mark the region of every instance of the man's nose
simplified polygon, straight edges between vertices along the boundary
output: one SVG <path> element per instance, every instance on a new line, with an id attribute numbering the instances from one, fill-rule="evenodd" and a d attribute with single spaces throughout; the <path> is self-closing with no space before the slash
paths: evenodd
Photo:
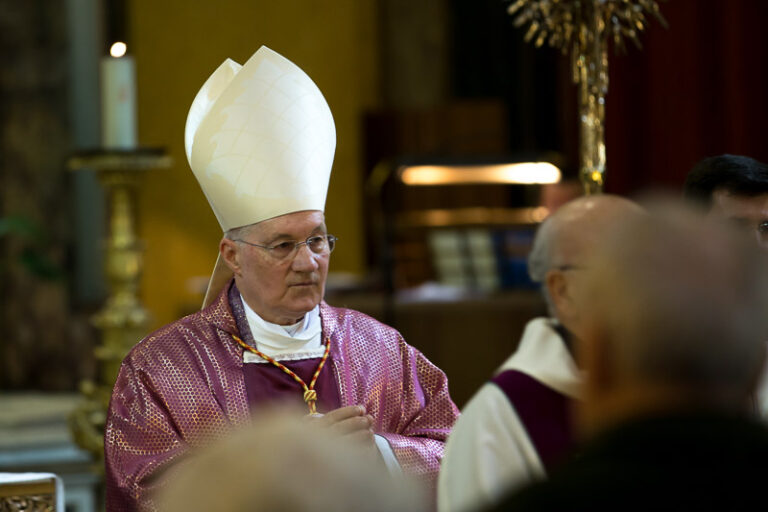
<path id="1" fill-rule="evenodd" d="M 292 270 L 299 272 L 315 271 L 319 266 L 315 255 L 309 248 L 307 244 L 302 244 L 297 248 L 297 252 L 292 262 Z"/>

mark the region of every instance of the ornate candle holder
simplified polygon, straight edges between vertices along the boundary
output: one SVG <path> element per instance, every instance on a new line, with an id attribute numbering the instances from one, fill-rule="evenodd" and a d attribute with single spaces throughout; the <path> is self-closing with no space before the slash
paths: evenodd
<path id="1" fill-rule="evenodd" d="M 648 15 L 653 15 L 666 27 L 666 23 L 655 0 L 516 0 L 508 7 L 508 13 L 514 17 L 514 26 L 528 25 L 525 41 L 540 47 L 546 43 L 550 46 L 559 48 L 565 53 L 571 51 L 573 79 L 579 88 L 580 158 L 580 176 L 586 194 L 600 193 L 603 187 L 606 164 L 606 156 L 604 132 L 605 116 L 605 99 L 608 89 L 608 43 L 613 40 L 615 48 L 620 51 L 625 49 L 624 40 L 629 39 L 640 47 L 638 36 L 648 23 Z"/>
<path id="2" fill-rule="evenodd" d="M 136 199 L 137 189 L 145 171 L 154 168 L 168 168 L 171 164 L 171 158 L 161 149 L 140 149 L 121 151 L 100 151 L 76 155 L 68 161 L 69 170 L 95 169 L 107 193 L 109 234 L 107 239 L 105 259 L 106 274 L 109 285 L 109 294 L 105 306 L 93 317 L 92 322 L 102 333 L 101 343 L 95 350 L 98 367 L 98 381 L 83 381 L 80 387 L 85 399 L 70 419 L 70 426 L 75 440 L 79 446 L 93 454 L 97 460 L 103 459 L 103 441 L 106 413 L 111 392 L 122 360 L 129 350 L 146 332 L 150 316 L 140 302 L 138 294 L 143 262 L 143 247 L 136 233 Z"/>

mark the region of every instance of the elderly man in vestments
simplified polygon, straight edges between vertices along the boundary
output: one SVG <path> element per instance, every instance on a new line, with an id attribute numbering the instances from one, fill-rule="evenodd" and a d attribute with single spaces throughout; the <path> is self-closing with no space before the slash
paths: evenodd
<path id="1" fill-rule="evenodd" d="M 582 375 L 573 358 L 573 340 L 583 334 L 585 311 L 593 306 L 578 293 L 587 284 L 590 274 L 585 271 L 585 262 L 608 230 L 628 216 L 641 215 L 642 209 L 632 202 L 617 196 L 603 195 L 578 198 L 564 205 L 545 221 L 537 232 L 528 260 L 530 276 L 541 284 L 551 317 L 533 319 L 527 324 L 517 349 L 467 404 L 447 442 L 438 485 L 438 511 L 443 512 L 465 512 L 495 502 L 508 490 L 543 478 L 569 454 L 573 441 L 569 410 L 579 397 Z"/>
<path id="2" fill-rule="evenodd" d="M 389 470 L 413 475 L 434 487 L 445 438 L 459 413 L 449 396 L 446 376 L 394 330 L 361 313 L 330 306 L 322 301 L 330 254 L 337 239 L 327 232 L 323 213 L 335 146 L 335 129 L 330 110 L 317 86 L 299 67 L 263 46 L 242 66 L 228 59 L 210 76 L 194 100 L 187 119 L 185 142 L 188 161 L 224 232 L 204 308 L 147 336 L 126 356 L 117 379 L 109 408 L 105 437 L 107 508 L 111 510 L 153 509 L 152 491 L 161 484 L 164 471 L 183 457 L 185 451 L 248 421 L 259 408 L 276 401 L 302 403 L 312 418 L 366 444 Z"/>

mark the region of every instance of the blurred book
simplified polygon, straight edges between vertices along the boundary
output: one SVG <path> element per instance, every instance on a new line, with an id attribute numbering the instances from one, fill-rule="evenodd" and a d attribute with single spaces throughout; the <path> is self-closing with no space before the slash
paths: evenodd
<path id="1" fill-rule="evenodd" d="M 428 243 L 432 256 L 433 266 L 437 275 L 437 281 L 443 285 L 483 292 L 492 292 L 502 289 L 537 288 L 538 284 L 532 282 L 528 274 L 527 261 L 534 235 L 534 227 L 526 227 L 503 230 L 496 230 L 479 228 L 463 229 L 438 229 L 430 231 L 428 235 Z"/>
<path id="2" fill-rule="evenodd" d="M 516 288 L 537 288 L 538 284 L 531 281 L 527 267 L 527 258 L 531 248 L 535 231 L 534 228 L 522 228 L 497 231 L 493 235 L 495 251 L 501 287 L 505 289 Z"/>
<path id="3" fill-rule="evenodd" d="M 448 229 L 438 229 L 429 232 L 428 239 L 439 283 L 448 286 L 468 288 L 472 285 L 471 270 L 468 265 L 466 242 L 460 230 Z"/>
<path id="4" fill-rule="evenodd" d="M 465 232 L 467 243 L 469 249 L 470 259 L 474 288 L 480 291 L 486 292 L 490 292 L 498 290 L 500 286 L 500 278 L 498 270 L 497 257 L 495 249 L 492 231 L 488 229 L 472 229 Z"/>

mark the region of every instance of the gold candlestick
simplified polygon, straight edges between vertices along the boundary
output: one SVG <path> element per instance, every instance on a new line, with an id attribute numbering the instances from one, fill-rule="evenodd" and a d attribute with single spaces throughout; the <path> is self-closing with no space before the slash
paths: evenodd
<path id="1" fill-rule="evenodd" d="M 565 53 L 571 51 L 573 79 L 579 88 L 580 176 L 586 194 L 602 193 L 606 168 L 606 154 L 604 133 L 605 117 L 605 99 L 608 89 L 608 43 L 612 40 L 617 50 L 623 50 L 625 37 L 640 46 L 638 36 L 648 23 L 647 14 L 653 15 L 666 27 L 666 23 L 655 0 L 516 0 L 508 7 L 508 13 L 514 17 L 514 26 L 519 27 L 528 24 L 525 42 L 534 42 L 537 48 L 546 43 L 550 46 L 559 48 Z"/>
<path id="2" fill-rule="evenodd" d="M 84 449 L 92 453 L 99 462 L 103 459 L 103 436 L 109 398 L 123 358 L 131 348 L 146 332 L 150 316 L 140 302 L 138 294 L 143 262 L 143 248 L 135 230 L 136 218 L 136 197 L 138 186 L 145 171 L 152 168 L 162 168 L 171 166 L 171 158 L 159 150 L 137 150 L 133 151 L 108 151 L 79 155 L 69 159 L 68 166 L 71 170 L 86 168 L 95 169 L 107 193 L 108 201 L 109 232 L 106 247 L 105 262 L 106 274 L 109 285 L 109 295 L 105 305 L 92 319 L 93 323 L 102 333 L 101 343 L 95 350 L 98 366 L 98 382 L 87 381 L 81 382 L 81 391 L 85 399 L 70 419 L 70 425 L 76 442 Z"/>

